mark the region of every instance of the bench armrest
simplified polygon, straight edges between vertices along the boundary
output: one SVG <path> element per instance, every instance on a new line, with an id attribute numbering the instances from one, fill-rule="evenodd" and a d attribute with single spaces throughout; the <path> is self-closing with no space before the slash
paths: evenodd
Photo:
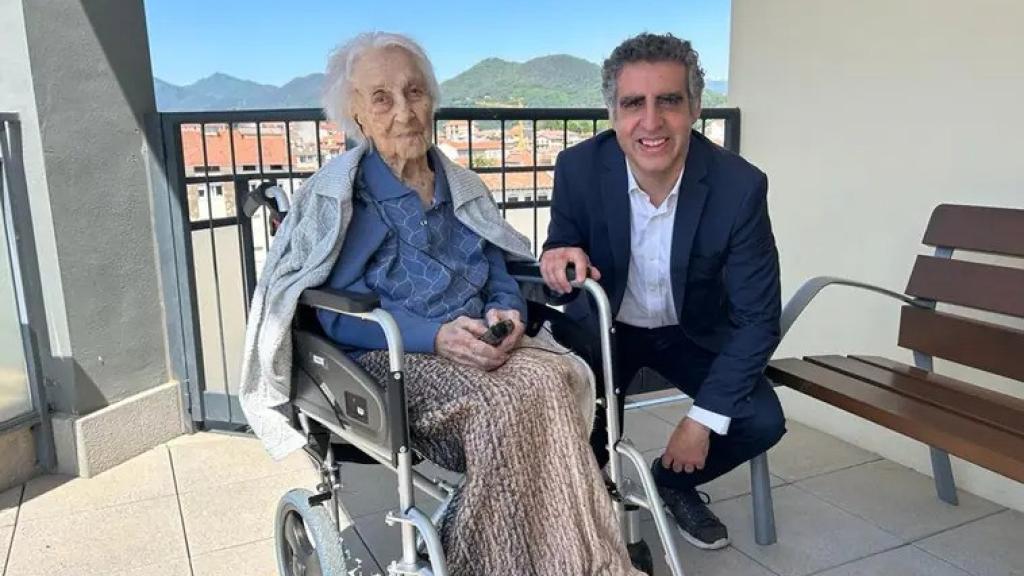
<path id="1" fill-rule="evenodd" d="M 364 314 L 370 312 L 379 307 L 379 299 L 376 295 L 356 293 L 326 288 L 303 290 L 298 304 L 333 312 L 349 314 Z"/>
<path id="2" fill-rule="evenodd" d="M 873 292 L 899 300 L 907 304 L 922 307 L 928 307 L 927 303 L 911 296 L 862 282 L 837 277 L 821 276 L 806 281 L 786 304 L 781 315 L 781 334 L 783 339 L 796 320 L 819 292 L 826 287 L 832 285 L 840 285 Z"/>

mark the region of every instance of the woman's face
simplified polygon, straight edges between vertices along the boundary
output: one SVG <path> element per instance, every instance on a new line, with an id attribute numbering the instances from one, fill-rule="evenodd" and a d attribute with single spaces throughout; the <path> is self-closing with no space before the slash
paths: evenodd
<path id="1" fill-rule="evenodd" d="M 405 49 L 398 47 L 386 47 L 368 50 L 357 60 L 353 72 L 352 114 L 361 127 L 364 134 L 384 157 L 409 160 L 424 156 L 429 148 L 431 143 L 433 102 L 427 88 L 427 82 L 411 54 Z"/>

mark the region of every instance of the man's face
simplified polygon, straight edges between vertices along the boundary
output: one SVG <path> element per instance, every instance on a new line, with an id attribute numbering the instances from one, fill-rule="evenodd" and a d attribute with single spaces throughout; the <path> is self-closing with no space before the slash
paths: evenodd
<path id="1" fill-rule="evenodd" d="M 353 78 L 352 112 L 367 138 L 373 142 L 379 152 L 386 158 L 416 159 L 426 154 L 431 141 L 433 102 L 428 92 L 426 80 L 411 54 L 399 46 L 368 50 L 354 65 Z"/>
<path id="2" fill-rule="evenodd" d="M 687 71 L 685 65 L 675 62 L 636 62 L 625 65 L 618 76 L 613 126 L 618 141 L 638 178 L 659 181 L 675 180 L 682 168 L 688 148 L 691 126 L 700 117 L 700 104 L 691 105 L 687 92 Z"/>

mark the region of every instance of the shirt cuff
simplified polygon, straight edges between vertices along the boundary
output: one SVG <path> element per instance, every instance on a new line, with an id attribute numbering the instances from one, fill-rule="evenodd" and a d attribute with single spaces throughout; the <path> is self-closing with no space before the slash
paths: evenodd
<path id="1" fill-rule="evenodd" d="M 694 405 L 689 410 L 687 417 L 705 426 L 717 434 L 723 436 L 727 434 L 731 423 L 731 418 L 705 409 Z"/>

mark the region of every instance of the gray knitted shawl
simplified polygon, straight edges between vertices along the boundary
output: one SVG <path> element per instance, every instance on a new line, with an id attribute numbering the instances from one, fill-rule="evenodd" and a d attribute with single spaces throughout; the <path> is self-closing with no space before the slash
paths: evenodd
<path id="1" fill-rule="evenodd" d="M 329 161 L 296 192 L 289 214 L 284 220 L 269 250 L 260 279 L 254 293 L 247 323 L 240 390 L 240 401 L 249 424 L 271 455 L 278 459 L 303 446 L 307 439 L 290 425 L 289 393 L 291 386 L 292 351 L 291 326 L 299 297 L 303 290 L 321 285 L 327 278 L 337 259 L 353 212 L 352 197 L 353 185 L 360 160 L 369 147 L 360 145 Z M 503 218 L 489 191 L 477 174 L 454 163 L 438 151 L 437 157 L 442 159 L 457 219 L 479 235 L 505 251 L 511 260 L 533 260 L 529 240 L 510 226 Z"/>

